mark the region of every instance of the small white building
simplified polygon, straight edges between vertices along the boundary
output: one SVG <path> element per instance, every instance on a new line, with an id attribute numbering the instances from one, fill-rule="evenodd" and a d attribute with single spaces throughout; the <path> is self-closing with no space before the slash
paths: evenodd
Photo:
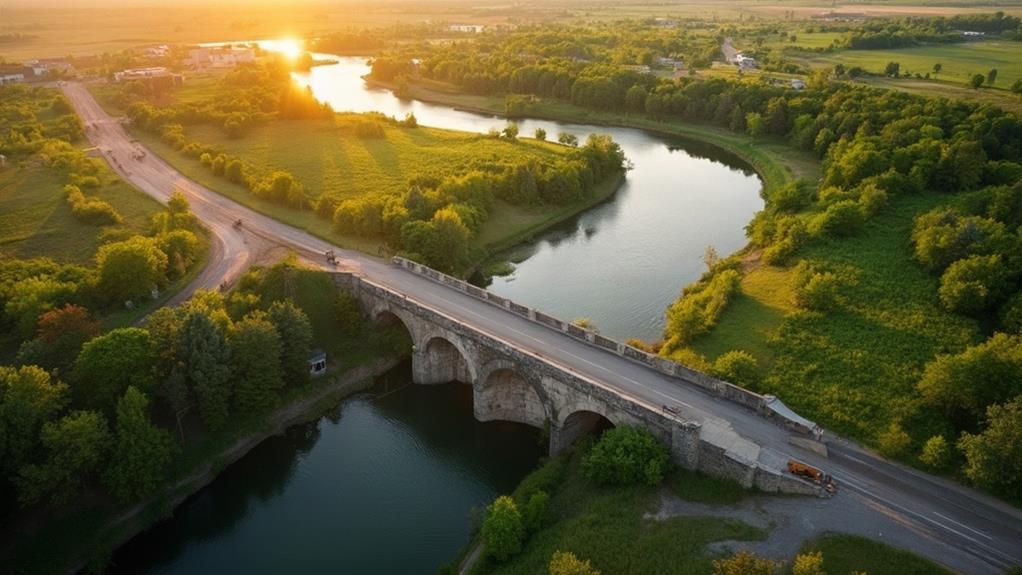
<path id="1" fill-rule="evenodd" d="M 0 86 L 24 82 L 25 78 L 24 73 L 13 73 L 9 74 L 0 74 Z"/>
<path id="2" fill-rule="evenodd" d="M 325 352 L 320 349 L 313 349 L 308 362 L 310 376 L 316 376 L 321 375 L 327 371 L 327 357 Z"/>
<path id="3" fill-rule="evenodd" d="M 752 57 L 746 56 L 740 53 L 737 53 L 734 58 L 734 62 L 739 68 L 748 69 L 756 68 L 757 66 L 756 60 Z"/>
<path id="4" fill-rule="evenodd" d="M 254 49 L 250 47 L 220 46 L 216 47 L 201 47 L 190 49 L 187 64 L 197 68 L 231 68 L 244 63 L 251 63 L 256 61 L 256 54 Z"/>
<path id="5" fill-rule="evenodd" d="M 462 24 L 456 24 L 448 26 L 448 31 L 452 32 L 480 34 L 486 30 L 486 26 L 482 25 Z"/>
<path id="6" fill-rule="evenodd" d="M 797 90 L 801 90 L 805 89 L 806 85 L 802 79 L 795 78 L 790 80 L 790 84 L 792 88 Z"/>

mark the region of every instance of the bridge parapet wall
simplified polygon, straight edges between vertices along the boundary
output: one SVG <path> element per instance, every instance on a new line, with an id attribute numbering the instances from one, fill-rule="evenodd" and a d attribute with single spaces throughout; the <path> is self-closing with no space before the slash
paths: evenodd
<path id="1" fill-rule="evenodd" d="M 546 327 L 565 333 L 578 340 L 616 354 L 629 360 L 649 367 L 686 385 L 694 386 L 723 399 L 753 410 L 765 417 L 773 420 L 793 431 L 805 434 L 817 434 L 822 431 L 816 424 L 801 417 L 791 418 L 785 416 L 791 410 L 778 410 L 769 408 L 773 399 L 744 388 L 697 371 L 676 362 L 600 335 L 595 332 L 563 321 L 457 279 L 405 258 L 395 257 L 392 261 L 396 265 L 509 311 Z"/>

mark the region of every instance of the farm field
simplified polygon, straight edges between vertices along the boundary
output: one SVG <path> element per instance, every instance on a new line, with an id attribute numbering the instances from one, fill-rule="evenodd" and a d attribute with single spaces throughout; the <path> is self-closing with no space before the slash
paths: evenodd
<path id="1" fill-rule="evenodd" d="M 985 75 L 990 69 L 998 69 L 998 74 L 994 88 L 1007 88 L 1022 76 L 1022 43 L 1004 41 L 983 41 L 971 43 L 947 45 L 932 45 L 890 50 L 842 50 L 830 53 L 805 55 L 803 59 L 812 66 L 831 66 L 840 62 L 847 68 L 859 66 L 871 73 L 881 73 L 888 62 L 899 62 L 901 74 L 924 75 L 930 73 L 932 79 L 964 85 L 976 73 Z M 933 65 L 941 63 L 942 69 L 939 74 L 933 74 Z"/>

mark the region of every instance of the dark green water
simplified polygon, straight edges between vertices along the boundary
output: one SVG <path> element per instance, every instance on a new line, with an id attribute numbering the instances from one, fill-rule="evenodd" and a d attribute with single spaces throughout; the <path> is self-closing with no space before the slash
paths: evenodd
<path id="1" fill-rule="evenodd" d="M 317 422 L 292 428 L 286 435 L 269 439 L 226 470 L 213 483 L 180 506 L 172 518 L 133 540 L 114 555 L 114 573 L 360 573 L 389 574 L 431 573 L 453 558 L 469 539 L 472 509 L 484 506 L 498 494 L 511 491 L 522 477 L 534 468 L 543 452 L 537 430 L 513 423 L 479 423 L 472 418 L 471 387 L 456 383 L 437 386 L 410 385 L 410 367 L 404 364 L 384 376 L 370 393 L 350 397 Z"/>

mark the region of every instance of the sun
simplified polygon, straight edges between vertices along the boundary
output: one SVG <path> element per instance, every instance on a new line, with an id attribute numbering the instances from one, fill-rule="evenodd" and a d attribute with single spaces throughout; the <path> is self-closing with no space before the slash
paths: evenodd
<path id="1" fill-rule="evenodd" d="M 279 53 L 290 60 L 294 60 L 301 56 L 304 50 L 302 41 L 294 38 L 284 38 L 273 40 L 266 43 L 265 48 L 271 51 Z"/>

